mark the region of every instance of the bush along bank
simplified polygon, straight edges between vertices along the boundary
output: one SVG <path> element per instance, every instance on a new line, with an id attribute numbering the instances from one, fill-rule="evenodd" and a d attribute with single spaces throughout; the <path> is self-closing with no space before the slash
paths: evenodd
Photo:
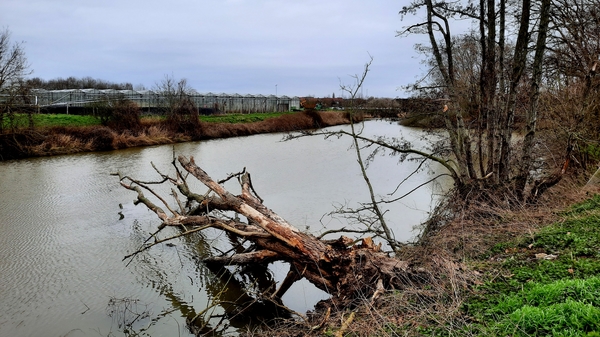
<path id="1" fill-rule="evenodd" d="M 469 323 L 465 325 L 457 335 L 505 336 L 600 336 L 600 196 L 596 195 L 590 199 L 572 207 L 561 215 L 561 220 L 549 226 L 543 228 L 537 233 L 508 242 L 498 244 L 480 260 L 473 261 L 474 267 L 484 274 L 484 283 L 475 288 L 474 294 L 465 302 L 463 309 Z M 442 327 L 441 331 L 449 331 Z"/>
<path id="2" fill-rule="evenodd" d="M 82 152 L 114 150 L 131 147 L 166 144 L 181 142 L 252 135 L 263 133 L 286 132 L 312 129 L 349 123 L 348 118 L 343 113 L 335 112 L 326 112 L 307 111 L 284 115 L 254 122 L 249 122 L 245 119 L 241 119 L 242 123 L 232 123 L 230 119 L 223 122 L 186 121 L 178 121 L 155 119 L 142 120 L 134 123 L 117 119 L 109 122 L 104 125 L 80 126 L 64 126 L 44 127 L 31 129 L 25 128 L 9 133 L 0 134 L 0 160 L 5 160 L 39 156 L 47 156 Z"/>

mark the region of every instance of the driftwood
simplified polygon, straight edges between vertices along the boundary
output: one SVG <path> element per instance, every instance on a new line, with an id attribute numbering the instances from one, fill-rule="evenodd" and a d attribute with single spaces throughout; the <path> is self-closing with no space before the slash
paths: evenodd
<path id="1" fill-rule="evenodd" d="M 250 176 L 245 170 L 219 182 L 213 180 L 208 174 L 195 164 L 194 159 L 181 156 L 173 162 L 177 176 L 170 177 L 159 172 L 163 179 L 157 183 L 169 183 L 173 185 L 172 193 L 177 207 L 172 207 L 150 187 L 152 183 L 139 181 L 119 174 L 121 186 L 138 193 L 136 204 L 141 203 L 156 214 L 162 222 L 147 243 L 136 252 L 125 258 L 129 258 L 163 241 L 156 238 L 157 233 L 168 226 L 182 227 L 182 232 L 176 237 L 208 228 L 220 229 L 228 234 L 234 246 L 228 253 L 207 258 L 204 262 L 212 268 L 230 265 L 265 265 L 274 261 L 288 262 L 290 268 L 285 280 L 267 296 L 278 301 L 294 282 L 304 278 L 332 296 L 329 303 L 339 308 L 347 307 L 363 300 L 372 300 L 383 291 L 391 289 L 401 289 L 408 285 L 424 281 L 425 275 L 412 269 L 407 262 L 391 257 L 368 237 L 357 241 L 344 236 L 336 240 L 321 240 L 312 235 L 301 232 L 265 206 L 253 189 Z M 190 191 L 186 179 L 190 174 L 208 187 L 209 191 L 201 195 Z M 225 189 L 221 183 L 236 177 L 241 184 L 241 194 L 235 195 Z M 150 193 L 166 207 L 166 212 L 143 193 Z M 246 242 L 245 246 L 240 243 L 236 247 L 234 242 Z M 245 217 L 247 221 L 241 221 L 238 215 Z"/>

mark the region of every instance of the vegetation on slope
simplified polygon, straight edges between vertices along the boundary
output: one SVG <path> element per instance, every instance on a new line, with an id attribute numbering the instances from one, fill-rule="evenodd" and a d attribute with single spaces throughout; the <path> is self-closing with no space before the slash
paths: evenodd
<path id="1" fill-rule="evenodd" d="M 334 112 L 303 112 L 290 114 L 260 114 L 202 117 L 196 122 L 192 122 L 193 116 L 178 120 L 156 117 L 135 119 L 131 113 L 115 116 L 103 125 L 93 116 L 59 115 L 34 115 L 34 129 L 27 128 L 28 119 L 24 117 L 15 132 L 0 134 L 0 160 L 94 151 L 104 151 L 139 146 L 165 144 L 189 141 L 252 135 L 261 133 L 284 132 L 309 129 L 347 123 L 348 121 L 343 114 Z"/>
<path id="2" fill-rule="evenodd" d="M 485 283 L 475 289 L 475 293 L 466 303 L 464 308 L 466 315 L 473 318 L 473 324 L 465 328 L 466 335 L 554 336 L 600 336 L 600 196 L 596 195 L 590 199 L 574 206 L 562 214 L 560 220 L 532 235 L 521 237 L 512 241 L 498 244 L 478 263 L 480 270 L 486 274 Z"/>

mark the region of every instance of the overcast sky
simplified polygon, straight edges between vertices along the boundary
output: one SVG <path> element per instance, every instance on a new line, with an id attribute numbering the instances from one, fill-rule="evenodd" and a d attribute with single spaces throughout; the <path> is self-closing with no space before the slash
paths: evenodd
<path id="1" fill-rule="evenodd" d="M 352 83 L 351 75 L 360 73 L 371 54 L 374 59 L 362 95 L 380 97 L 405 97 L 406 93 L 398 88 L 413 81 L 425 72 L 412 46 L 424 37 L 398 38 L 395 32 L 411 22 L 402 20 L 398 12 L 410 0 L 167 0 L 0 0 L 0 26 L 11 29 L 13 41 L 23 41 L 29 63 L 34 72 L 31 76 L 46 79 L 89 76 L 113 82 L 127 82 L 150 89 L 167 74 L 179 79 L 186 78 L 191 86 L 200 92 L 252 94 L 273 94 L 295 96 L 340 96 L 339 82 Z"/>

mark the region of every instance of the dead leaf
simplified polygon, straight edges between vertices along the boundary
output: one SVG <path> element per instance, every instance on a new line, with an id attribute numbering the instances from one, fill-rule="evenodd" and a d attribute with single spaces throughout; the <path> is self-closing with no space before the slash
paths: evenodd
<path id="1" fill-rule="evenodd" d="M 541 259 L 548 260 L 553 260 L 557 258 L 559 256 L 552 254 L 539 253 L 535 254 L 536 259 L 541 260 Z"/>

